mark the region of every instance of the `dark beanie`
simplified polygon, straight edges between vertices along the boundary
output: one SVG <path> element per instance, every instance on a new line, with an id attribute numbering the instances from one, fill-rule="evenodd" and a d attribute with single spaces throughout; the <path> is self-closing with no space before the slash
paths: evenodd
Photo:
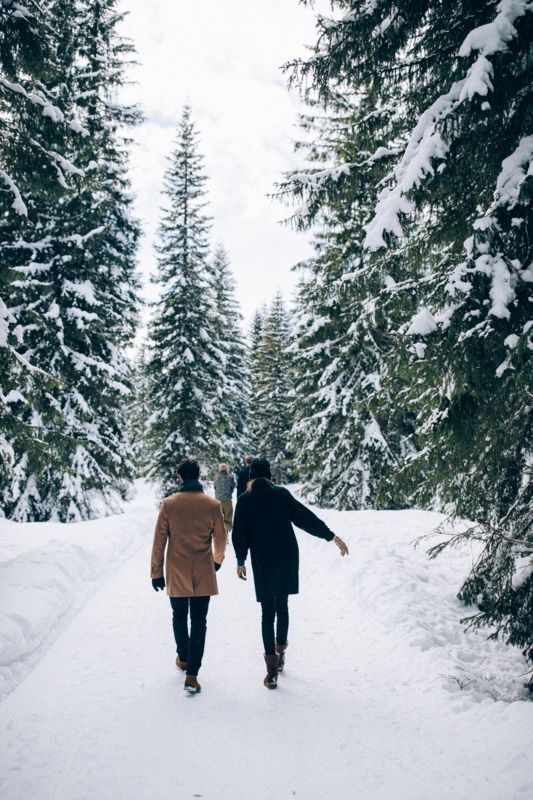
<path id="1" fill-rule="evenodd" d="M 250 481 L 259 478 L 264 478 L 271 479 L 271 474 L 270 465 L 267 459 L 261 458 L 256 458 L 252 460 L 250 467 Z"/>

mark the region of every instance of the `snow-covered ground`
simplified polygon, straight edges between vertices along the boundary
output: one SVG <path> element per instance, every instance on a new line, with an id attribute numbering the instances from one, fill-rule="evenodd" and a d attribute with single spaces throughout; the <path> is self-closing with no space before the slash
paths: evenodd
<path id="1" fill-rule="evenodd" d="M 141 484 L 139 495 L 124 515 L 84 524 L 15 525 L 0 521 L 0 667 L 5 698 L 0 705 L 0 796 L 5 800 L 141 800 L 172 797 L 220 800 L 278 799 L 329 800 L 527 800 L 533 796 L 533 706 L 522 687 L 524 664 L 517 650 L 486 640 L 486 634 L 464 633 L 458 619 L 466 613 L 454 596 L 472 556 L 467 551 L 446 553 L 435 562 L 427 561 L 423 547 L 412 549 L 413 539 L 434 529 L 441 516 L 425 512 L 319 512 L 332 528 L 348 541 L 352 554 L 343 560 L 334 546 L 301 533 L 301 594 L 291 599 L 291 625 L 286 669 L 275 692 L 265 690 L 258 610 L 251 582 L 237 581 L 231 552 L 218 576 L 221 593 L 211 604 L 201 695 L 191 698 L 182 691 L 183 676 L 175 668 L 168 598 L 150 588 L 148 569 L 156 502 L 150 488 Z"/>
<path id="2" fill-rule="evenodd" d="M 146 485 L 140 484 L 140 490 L 124 514 L 104 519 L 66 525 L 61 523 L 12 523 L 0 518 L 0 699 L 10 692 L 24 676 L 81 606 L 128 558 L 136 548 L 143 545 L 152 522 L 156 505 L 153 494 Z"/>

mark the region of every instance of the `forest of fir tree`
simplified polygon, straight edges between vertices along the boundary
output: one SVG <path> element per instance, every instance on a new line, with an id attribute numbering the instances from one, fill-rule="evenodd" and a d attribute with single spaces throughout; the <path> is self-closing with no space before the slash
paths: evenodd
<path id="1" fill-rule="evenodd" d="M 275 482 L 302 481 L 304 495 L 321 505 L 343 509 L 428 507 L 473 522 L 463 534 L 442 534 L 431 555 L 468 537 L 480 542 L 479 556 L 459 595 L 475 609 L 467 621 L 520 646 L 527 658 L 533 659 L 532 367 L 531 250 L 533 151 L 531 86 L 532 8 L 525 0 L 458 3 L 333 0 L 331 16 L 319 15 L 311 56 L 286 65 L 290 85 L 299 90 L 306 105 L 296 152 L 301 165 L 277 187 L 281 199 L 295 205 L 290 222 L 314 236 L 314 256 L 296 267 L 300 277 L 296 300 L 288 305 L 281 294 L 257 311 L 248 330 L 244 328 L 228 254 L 213 238 L 207 203 L 207 174 L 190 106 L 185 106 L 168 161 L 157 241 L 157 299 L 133 364 L 125 355 L 137 332 L 140 296 L 136 262 L 140 227 L 131 215 L 127 129 L 140 120 L 139 110 L 115 101 L 134 53 L 132 44 L 121 37 L 117 0 L 52 0 L 31 4 L 0 3 L 1 131 L 0 182 L 0 507 L 12 520 L 80 520 L 118 511 L 139 474 L 157 481 L 162 495 L 176 489 L 178 460 L 187 455 L 200 459 L 206 476 L 223 460 L 235 467 L 247 452 L 270 459 Z"/>

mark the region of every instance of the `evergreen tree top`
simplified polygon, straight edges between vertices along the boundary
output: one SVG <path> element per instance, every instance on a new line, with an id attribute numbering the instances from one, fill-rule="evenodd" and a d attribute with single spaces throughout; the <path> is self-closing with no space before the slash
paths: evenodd
<path id="1" fill-rule="evenodd" d="M 164 178 L 164 191 L 165 203 L 162 211 L 156 248 L 159 256 L 159 275 L 155 280 L 166 284 L 165 291 L 175 291 L 180 284 L 183 288 L 188 281 L 207 280 L 205 266 L 209 248 L 209 232 L 211 228 L 211 220 L 206 211 L 207 206 L 206 177 L 203 157 L 199 149 L 199 136 L 192 118 L 190 106 L 186 105 L 179 123 L 175 142 Z"/>

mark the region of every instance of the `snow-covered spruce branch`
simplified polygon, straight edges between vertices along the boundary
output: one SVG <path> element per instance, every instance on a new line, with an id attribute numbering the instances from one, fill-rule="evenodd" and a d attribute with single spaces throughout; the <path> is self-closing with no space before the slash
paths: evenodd
<path id="1" fill-rule="evenodd" d="M 61 429 L 47 427 L 43 425 L 37 425 L 25 422 L 24 420 L 17 419 L 17 424 L 21 433 L 26 434 L 27 438 L 33 442 L 45 445 L 47 442 L 47 438 L 51 435 L 67 443 L 71 442 L 74 437 L 78 443 L 86 444 L 90 439 L 81 437 L 74 427 L 63 425 Z"/>
<path id="2" fill-rule="evenodd" d="M 355 170 L 360 170 L 366 167 L 370 167 L 378 161 L 387 158 L 391 158 L 398 154 L 399 150 L 380 146 L 372 155 L 359 162 L 348 162 L 324 169 L 314 169 L 302 170 L 290 174 L 288 180 L 281 184 L 277 185 L 276 191 L 272 196 L 279 200 L 288 200 L 287 204 L 299 202 L 294 209 L 292 214 L 283 221 L 287 224 L 294 223 L 298 226 L 310 222 L 308 218 L 319 212 L 321 198 L 326 195 L 332 186 L 339 183 L 342 178 L 349 178 Z M 311 209 L 312 204 L 318 204 L 314 213 Z"/>
<path id="3" fill-rule="evenodd" d="M 74 117 L 67 120 L 64 114 L 60 108 L 48 99 L 44 93 L 35 91 L 28 92 L 20 83 L 15 83 L 6 79 L 5 77 L 0 76 L 0 91 L 8 92 L 22 97 L 30 103 L 41 107 L 43 116 L 47 117 L 55 122 L 65 123 L 72 131 L 79 133 L 85 136 L 89 135 L 89 131 L 81 123 L 78 118 Z"/>
<path id="4" fill-rule="evenodd" d="M 504 207 L 511 209 L 515 207 L 518 202 L 521 188 L 527 177 L 533 175 L 533 134 L 521 139 L 516 149 L 502 163 L 502 168 L 497 178 L 493 203 L 484 216 L 489 216 L 499 208 Z"/>
<path id="5" fill-rule="evenodd" d="M 0 75 L 0 89 L 21 96 L 32 104 L 40 106 L 43 109 L 42 114 L 56 122 L 64 121 L 64 116 L 62 111 L 55 105 L 48 100 L 45 95 L 35 91 L 29 92 L 19 83 L 13 83 Z"/>
<path id="6" fill-rule="evenodd" d="M 64 173 L 77 175 L 82 178 L 85 174 L 84 170 L 77 167 L 70 161 L 55 151 L 47 149 L 32 137 L 27 137 L 28 144 L 43 155 L 54 167 L 58 176 L 58 181 L 63 188 L 68 188 Z M 12 207 L 20 216 L 27 216 L 27 207 L 22 197 L 22 195 L 14 179 L 4 170 L 0 168 L 0 178 L 14 197 Z M 24 139 L 26 138 L 17 131 L 19 138 Z"/>
<path id="7" fill-rule="evenodd" d="M 452 518 L 447 518 L 431 533 L 418 538 L 414 541 L 415 546 L 435 538 L 444 536 L 448 539 L 439 542 L 431 547 L 427 551 L 429 558 L 433 559 L 439 556 L 444 550 L 462 545 L 466 541 L 478 541 L 484 544 L 495 539 L 515 547 L 521 550 L 527 550 L 533 552 L 533 542 L 520 537 L 527 533 L 528 525 L 524 526 L 516 537 L 502 532 L 502 530 L 487 523 L 477 523 L 458 533 L 452 533 L 444 528 L 452 523 Z"/>
<path id="8" fill-rule="evenodd" d="M 20 18 L 26 21 L 30 20 L 38 15 L 42 14 L 41 2 L 38 0 L 24 0 L 24 3 L 18 2 L 14 2 L 12 5 L 13 11 L 11 12 L 11 16 Z M 29 7 L 33 8 L 33 14 L 29 9 Z"/>
<path id="9" fill-rule="evenodd" d="M 434 174 L 434 161 L 445 162 L 450 145 L 442 137 L 440 131 L 443 123 L 463 104 L 477 95 L 485 96 L 493 90 L 493 67 L 489 57 L 506 50 L 508 44 L 517 34 L 515 23 L 520 17 L 533 10 L 533 3 L 528 0 L 501 0 L 498 6 L 498 13 L 493 22 L 480 26 L 469 33 L 459 49 L 459 56 L 466 57 L 477 51 L 479 56 L 468 69 L 464 78 L 455 81 L 449 91 L 443 94 L 421 115 L 417 124 L 410 134 L 408 143 L 398 164 L 385 180 L 390 184 L 380 193 L 373 218 L 366 227 L 365 247 L 372 252 L 386 247 L 385 234 L 389 233 L 400 239 L 404 238 L 401 217 L 415 212 L 414 202 L 407 197 L 413 189 L 419 187 L 428 177 Z"/>
<path id="10" fill-rule="evenodd" d="M 11 193 L 13 197 L 12 207 L 18 215 L 28 216 L 27 207 L 23 200 L 22 196 L 15 182 L 8 173 L 1 169 L 0 170 L 0 178 Z"/>
<path id="11" fill-rule="evenodd" d="M 37 366 L 33 364 L 14 348 L 10 348 L 10 351 L 13 356 L 20 365 L 31 374 L 41 375 L 41 376 L 49 378 L 51 376 L 46 371 Z"/>
<path id="12" fill-rule="evenodd" d="M 67 121 L 62 111 L 43 94 L 36 91 L 28 92 L 21 84 L 10 81 L 0 75 L 0 93 L 5 92 L 21 97 L 31 104 L 42 108 L 42 115 L 57 123 L 66 124 L 72 131 L 87 136 L 89 131 L 75 118 Z M 65 173 L 83 176 L 84 172 L 59 153 L 45 148 L 34 137 L 26 137 L 23 130 L 9 124 L 7 120 L 2 119 L 2 128 L 10 130 L 19 138 L 26 139 L 32 148 L 43 154 L 48 161 L 53 165 L 56 171 L 60 185 L 67 189 Z M 22 194 L 14 179 L 3 168 L 0 172 L 0 177 L 13 196 L 12 209 L 21 216 L 27 216 L 27 207 L 23 199 Z"/>

